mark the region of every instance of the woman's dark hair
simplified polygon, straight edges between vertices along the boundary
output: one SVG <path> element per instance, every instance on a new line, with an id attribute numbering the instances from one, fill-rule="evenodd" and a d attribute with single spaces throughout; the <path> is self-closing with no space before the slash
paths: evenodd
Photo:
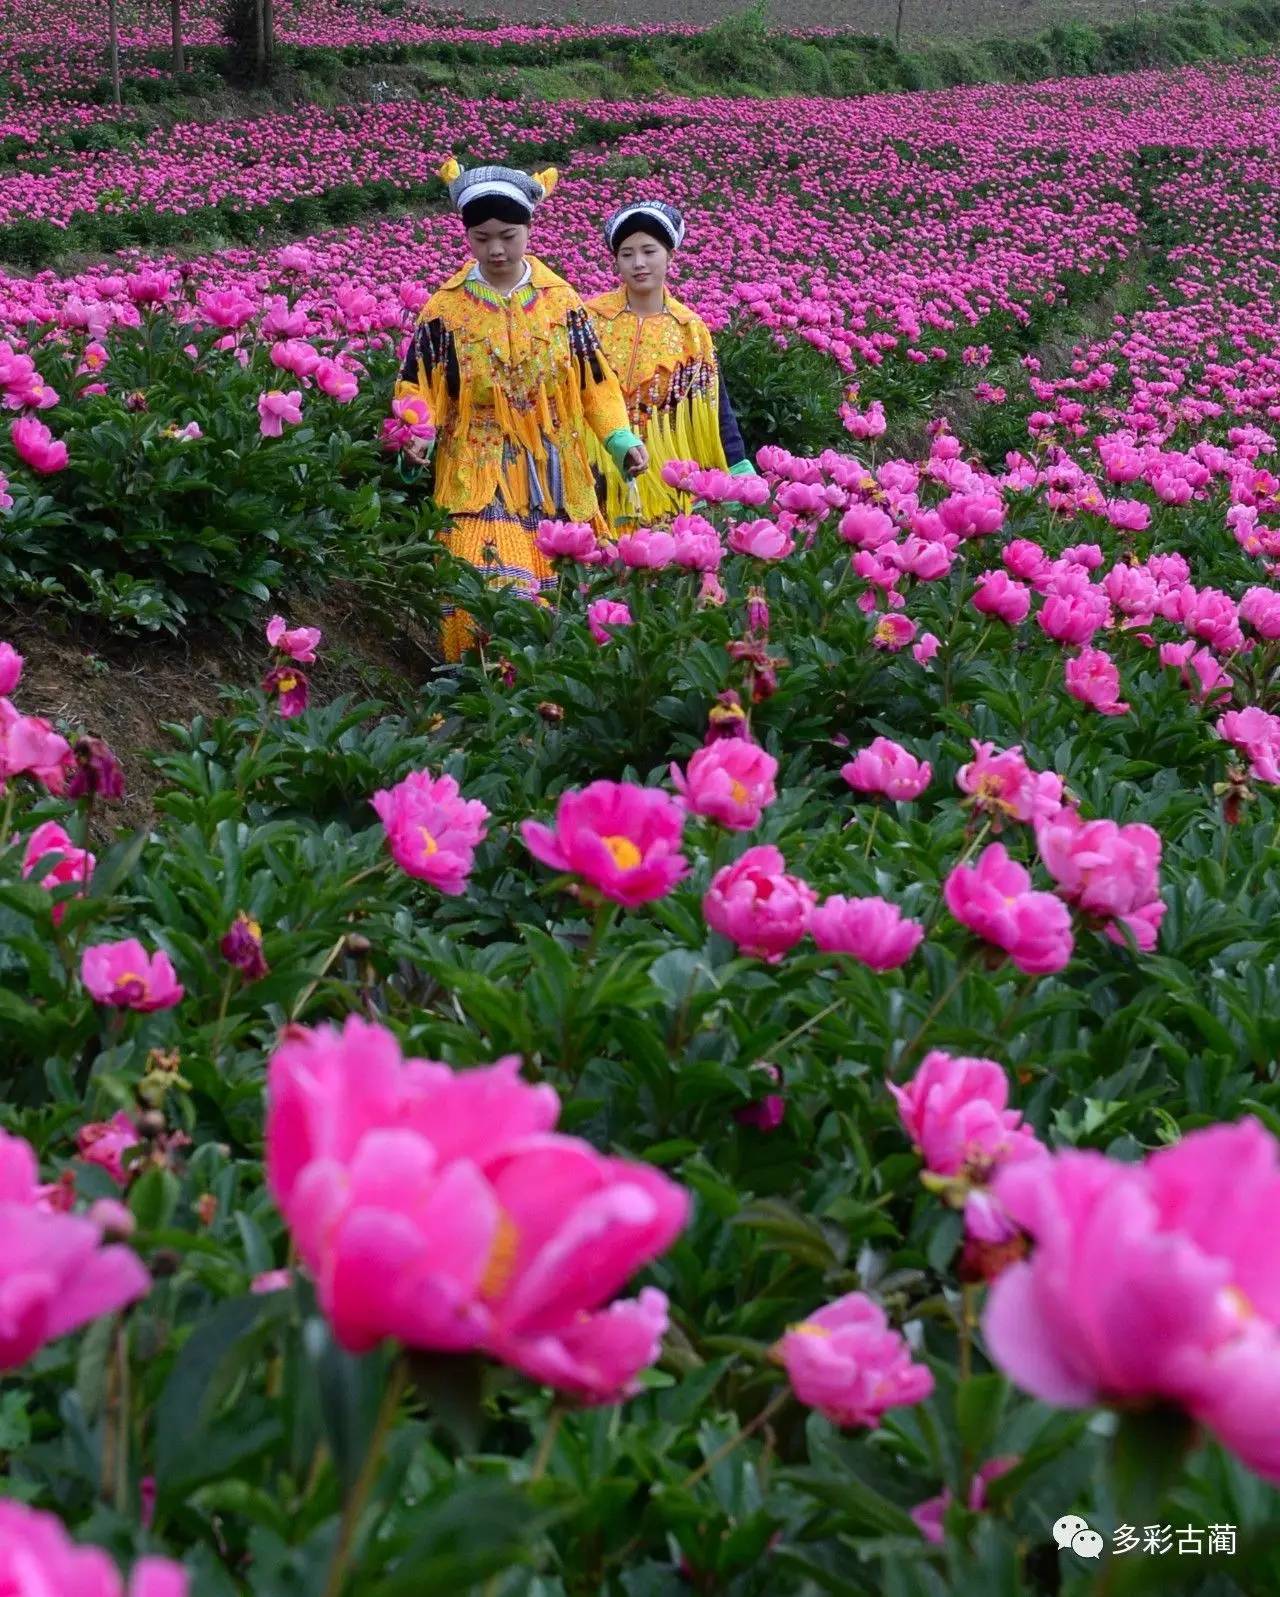
<path id="1" fill-rule="evenodd" d="M 611 245 L 615 257 L 626 239 L 636 233 L 643 232 L 648 234 L 670 251 L 675 249 L 670 226 L 661 216 L 654 212 L 638 211 L 627 217 L 618 227 L 613 235 Z"/>
<path id="2" fill-rule="evenodd" d="M 513 199 L 499 194 L 491 194 L 478 197 L 469 203 L 463 205 L 460 212 L 464 227 L 468 229 L 482 225 L 491 220 L 497 220 L 507 224 L 528 226 L 532 218 L 531 210 Z"/>

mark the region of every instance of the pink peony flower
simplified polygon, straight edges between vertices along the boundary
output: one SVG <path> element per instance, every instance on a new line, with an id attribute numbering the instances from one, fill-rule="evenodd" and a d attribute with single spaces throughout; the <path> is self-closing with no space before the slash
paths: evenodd
<path id="1" fill-rule="evenodd" d="M 675 517 L 671 525 L 671 534 L 674 539 L 674 562 L 684 568 L 704 572 L 715 572 L 723 561 L 724 550 L 717 530 L 699 514 L 689 513 Z"/>
<path id="2" fill-rule="evenodd" d="M 620 537 L 615 545 L 616 557 L 627 567 L 643 569 L 661 569 L 671 564 L 676 558 L 676 542 L 670 533 L 643 528 Z"/>
<path id="3" fill-rule="evenodd" d="M 408 396 L 393 401 L 391 408 L 392 414 L 392 426 L 399 443 L 412 437 L 432 441 L 435 436 L 435 428 L 431 421 L 429 408 L 426 400 L 416 396 Z"/>
<path id="4" fill-rule="evenodd" d="M 748 848 L 736 862 L 717 871 L 703 900 L 703 913 L 709 926 L 738 945 L 740 953 L 775 963 L 804 936 L 817 895 L 807 883 L 786 873 L 783 854 L 771 844 Z"/>
<path id="5" fill-rule="evenodd" d="M 1280 1395 L 1280 1261 L 1273 1218 L 1280 1200 L 1280 1166 L 1275 1139 L 1254 1119 L 1196 1130 L 1137 1164 L 1120 1163 L 1093 1151 L 1064 1151 L 1034 1164 L 1009 1166 L 995 1181 L 999 1200 L 1035 1244 L 1030 1257 L 1007 1267 L 990 1290 L 984 1317 L 985 1342 L 993 1360 L 1016 1384 L 1046 1402 L 1069 1408 L 1109 1402 L 1129 1407 L 1158 1403 L 1179 1405 L 1263 1478 L 1280 1484 L 1280 1436 L 1273 1421 Z"/>
<path id="6" fill-rule="evenodd" d="M 1020 625 L 1029 612 L 1031 599 L 1030 590 L 1024 584 L 1010 579 L 1006 572 L 997 569 L 983 573 L 978 579 L 972 601 L 974 608 L 983 614 L 997 618 L 1012 626 Z"/>
<path id="7" fill-rule="evenodd" d="M 463 799 L 457 781 L 447 774 L 434 779 L 429 771 L 415 771 L 391 788 L 377 791 L 370 800 L 384 826 L 394 861 L 408 874 L 428 882 L 450 897 L 464 892 L 474 859 L 474 850 L 485 837 L 489 811 L 481 801 Z"/>
<path id="8" fill-rule="evenodd" d="M 1262 638 L 1269 641 L 1280 639 L 1280 592 L 1271 588 L 1256 586 L 1249 588 L 1242 597 L 1238 608 L 1239 618 L 1250 626 Z"/>
<path id="9" fill-rule="evenodd" d="M 1054 593 L 1047 597 L 1036 619 L 1043 631 L 1051 638 L 1061 643 L 1080 646 L 1088 645 L 1097 631 L 1107 623 L 1109 602 L 1101 589 L 1087 586 L 1084 592 Z"/>
<path id="10" fill-rule="evenodd" d="M 1219 702 L 1229 698 L 1233 680 L 1231 674 L 1221 666 L 1212 651 L 1206 647 L 1197 647 L 1193 639 L 1181 644 L 1162 643 L 1159 648 L 1159 660 L 1162 665 L 1178 667 L 1184 683 L 1200 703 Z"/>
<path id="11" fill-rule="evenodd" d="M 329 358 L 320 358 L 315 366 L 312 374 L 319 389 L 328 397 L 341 404 L 347 404 L 354 400 L 359 392 L 358 378 L 338 362 Z"/>
<path id="12" fill-rule="evenodd" d="M 579 791 L 564 792 L 558 799 L 554 829 L 529 818 L 520 827 L 526 846 L 538 860 L 556 870 L 574 874 L 607 899 L 632 907 L 666 895 L 687 874 L 688 864 L 680 851 L 685 813 L 678 802 L 665 793 L 631 784 L 600 780 Z"/>
<path id="13" fill-rule="evenodd" d="M 0 1502 L 0 1568 L 14 1597 L 121 1597 L 125 1590 L 114 1559 L 101 1548 L 74 1543 L 56 1515 L 37 1511 L 17 1501 Z M 126 1597 L 187 1597 L 190 1579 L 181 1565 L 166 1558 L 146 1557 L 135 1562 Z"/>
<path id="14" fill-rule="evenodd" d="M 909 959 L 925 936 L 924 925 L 904 917 L 897 906 L 879 897 L 849 898 L 834 894 L 815 908 L 810 915 L 809 929 L 818 947 L 827 952 L 849 955 L 876 971 L 882 972 L 897 968 Z"/>
<path id="15" fill-rule="evenodd" d="M 839 523 L 839 531 L 841 538 L 863 550 L 871 551 L 896 539 L 897 530 L 891 517 L 882 509 L 874 505 L 856 504 L 844 513 Z"/>
<path id="16" fill-rule="evenodd" d="M 11 423 L 10 436 L 16 452 L 23 463 L 39 474 L 46 475 L 54 474 L 64 469 L 68 462 L 68 449 L 65 442 L 55 439 L 47 426 L 32 416 L 24 416 Z"/>
<path id="17" fill-rule="evenodd" d="M 265 633 L 268 644 L 299 663 L 314 663 L 316 656 L 315 651 L 322 639 L 321 629 L 301 627 L 289 629 L 284 617 L 277 614 L 272 616 L 266 626 Z"/>
<path id="18" fill-rule="evenodd" d="M 260 419 L 260 434 L 265 437 L 281 437 L 285 423 L 296 425 L 302 421 L 302 395 L 300 390 L 285 391 L 274 389 L 262 393 L 258 399 L 257 406 Z"/>
<path id="19" fill-rule="evenodd" d="M 1028 974 L 1046 974 L 1062 970 L 1070 960 L 1073 944 L 1070 912 L 1054 894 L 1031 890 L 1029 872 L 1010 859 L 1003 844 L 990 844 L 981 854 L 976 865 L 956 865 L 944 884 L 945 903 L 955 918 L 985 940 L 1003 949 L 1018 968 Z"/>
<path id="20" fill-rule="evenodd" d="M 873 631 L 872 640 L 874 647 L 891 652 L 898 652 L 912 642 L 917 632 L 917 626 L 915 622 L 898 613 L 887 613 L 879 618 Z"/>
<path id="21" fill-rule="evenodd" d="M 0 1130 L 0 1370 L 11 1370 L 26 1362 L 44 1345 L 104 1315 L 116 1312 L 147 1294 L 151 1280 L 135 1253 L 123 1246 L 102 1246 L 102 1232 L 92 1220 L 41 1206 L 36 1153 L 26 1141 Z M 3 1568 L 4 1514 L 13 1506 L 0 1501 L 0 1564 Z"/>
<path id="22" fill-rule="evenodd" d="M 20 654 L 7 642 L 0 642 L 0 695 L 10 695 L 19 683 L 24 663 L 24 657 Z"/>
<path id="23" fill-rule="evenodd" d="M 727 540 L 729 548 L 734 552 L 766 561 L 777 561 L 785 558 L 793 552 L 796 543 L 790 533 L 767 519 L 758 519 L 753 521 L 736 523 L 730 529 Z"/>
<path id="24" fill-rule="evenodd" d="M 1220 716 L 1216 724 L 1218 734 L 1250 760 L 1251 773 L 1255 779 L 1280 785 L 1280 717 L 1255 706 L 1249 706 L 1241 710 L 1230 710 Z"/>
<path id="25" fill-rule="evenodd" d="M 953 1499 L 949 1488 L 944 1488 L 942 1493 L 919 1504 L 910 1510 L 911 1516 L 925 1540 L 936 1546 L 944 1542 L 944 1517 Z M 1005 1474 L 1021 1462 L 1021 1455 L 1008 1455 L 992 1459 L 978 1469 L 970 1479 L 967 1500 L 969 1511 L 975 1513 L 981 1512 L 987 1505 L 986 1485 Z"/>
<path id="26" fill-rule="evenodd" d="M 1108 716 L 1128 713 L 1129 703 L 1119 700 L 1120 684 L 1119 671 L 1111 657 L 1102 649 L 1086 648 L 1076 657 L 1068 658 L 1063 665 L 1066 689 L 1071 696 Z"/>
<path id="27" fill-rule="evenodd" d="M 1015 577 L 1035 585 L 1048 574 L 1050 562 L 1042 547 L 1029 539 L 1014 539 L 1003 550 L 1001 556 L 1002 562 Z"/>
<path id="28" fill-rule="evenodd" d="M 1008 1109 L 1008 1079 L 1001 1065 L 989 1059 L 954 1056 L 939 1049 L 928 1053 L 906 1087 L 886 1083 L 897 1104 L 901 1122 L 930 1172 L 983 1185 L 1003 1162 L 1044 1150 L 1017 1110 Z"/>
<path id="29" fill-rule="evenodd" d="M 633 625 L 633 618 L 629 608 L 625 603 L 602 598 L 594 601 L 588 606 L 587 613 L 588 628 L 594 641 L 602 646 L 612 641 L 613 632 L 609 629 Z"/>
<path id="30" fill-rule="evenodd" d="M 905 1338 L 889 1328 L 884 1311 L 861 1292 L 853 1292 L 827 1305 L 787 1331 L 775 1348 L 775 1355 L 784 1366 L 797 1398 L 839 1426 L 877 1427 L 886 1409 L 919 1403 L 931 1395 L 935 1379 L 927 1367 L 913 1362 Z"/>
<path id="31" fill-rule="evenodd" d="M 162 951 L 150 956 L 135 938 L 86 946 L 81 959 L 81 980 L 94 1001 L 109 1006 L 147 1012 L 172 1007 L 180 1002 L 184 994 L 168 955 Z"/>
<path id="32" fill-rule="evenodd" d="M 853 759 L 840 768 L 842 777 L 853 790 L 865 793 L 877 793 L 899 802 L 911 801 L 919 797 L 927 788 L 932 776 L 932 765 L 928 762 L 919 760 L 897 742 L 878 735 L 867 747 L 857 752 Z"/>
<path id="33" fill-rule="evenodd" d="M 755 743 L 745 740 L 719 740 L 696 751 L 691 757 L 684 773 L 673 763 L 670 768 L 672 779 L 687 810 L 715 821 L 729 830 L 748 830 L 757 824 L 763 811 L 777 796 L 774 780 L 778 762 Z"/>
<path id="34" fill-rule="evenodd" d="M 0 788 L 12 776 L 26 775 L 56 794 L 63 791 L 74 760 L 69 744 L 43 717 L 21 715 L 6 698 L 0 696 Z"/>
<path id="35" fill-rule="evenodd" d="M 913 657 L 917 663 L 923 666 L 927 666 L 937 653 L 941 642 L 934 633 L 928 632 L 921 636 L 912 648 Z"/>
<path id="36" fill-rule="evenodd" d="M 95 855 L 76 846 L 67 832 L 56 822 L 48 821 L 37 826 L 29 836 L 24 850 L 21 873 L 24 878 L 29 877 L 41 859 L 54 861 L 41 877 L 42 884 L 47 888 L 75 883 L 83 885 L 89 881 L 96 864 Z M 52 910 L 53 924 L 59 924 L 65 912 L 65 903 L 57 903 Z"/>
<path id="37" fill-rule="evenodd" d="M 403 1060 L 391 1032 L 352 1016 L 343 1029 L 289 1027 L 268 1066 L 267 1178 L 339 1341 L 352 1352 L 364 1352 L 390 1336 L 413 1348 L 445 1350 L 481 1349 L 583 1401 L 612 1402 L 634 1389 L 638 1372 L 655 1359 L 667 1322 L 666 1298 L 650 1287 L 633 1300 L 608 1304 L 629 1276 L 669 1247 L 688 1219 L 688 1195 L 654 1168 L 597 1154 L 588 1144 L 552 1131 L 560 1109 L 554 1090 L 521 1082 L 516 1058 L 464 1071 L 426 1060 Z"/>
<path id="38" fill-rule="evenodd" d="M 103 1169 L 122 1187 L 129 1180 L 122 1156 L 130 1149 L 139 1145 L 140 1139 L 133 1121 L 123 1112 L 117 1112 L 109 1122 L 86 1124 L 76 1132 L 76 1151 L 82 1159 Z"/>
<path id="39" fill-rule="evenodd" d="M 986 536 L 1000 530 L 1004 523 L 1005 511 L 999 494 L 988 492 L 965 492 L 951 495 L 938 506 L 938 515 L 946 531 L 964 539 Z"/>
<path id="40" fill-rule="evenodd" d="M 1178 599 L 1178 615 L 1189 634 L 1202 640 L 1219 653 L 1229 653 L 1239 649 L 1244 642 L 1236 604 L 1226 592 L 1211 588 L 1196 590 L 1188 586 L 1182 589 Z"/>
<path id="41" fill-rule="evenodd" d="M 290 666 L 277 666 L 267 672 L 260 685 L 265 695 L 277 697 L 279 713 L 284 719 L 293 718 L 305 712 L 309 701 L 310 682 L 304 673 Z"/>
<path id="42" fill-rule="evenodd" d="M 1107 936 L 1123 945 L 1123 938 L 1114 924 L 1119 920 L 1130 928 L 1140 949 L 1151 952 L 1165 908 L 1160 898 L 1159 870 L 1161 854 L 1161 836 L 1152 828 L 1140 822 L 1122 826 L 1109 820 L 1083 821 L 1076 812 L 1064 808 L 1057 816 L 1038 825 L 1036 833 L 1039 852 L 1062 897 L 1087 914 L 1107 921 Z"/>
<path id="43" fill-rule="evenodd" d="M 1062 805 L 1062 780 L 1054 772 L 1034 773 L 1026 764 L 1019 745 L 997 752 L 993 743 L 970 740 L 976 758 L 957 772 L 957 785 L 973 799 L 975 808 L 990 815 L 995 823 L 1007 818 L 1023 822 L 1033 822 L 1055 814 Z"/>
<path id="44" fill-rule="evenodd" d="M 551 559 L 565 559 L 589 564 L 596 563 L 601 556 L 595 531 L 589 523 L 548 520 L 543 519 L 538 525 L 535 543 L 540 552 Z"/>

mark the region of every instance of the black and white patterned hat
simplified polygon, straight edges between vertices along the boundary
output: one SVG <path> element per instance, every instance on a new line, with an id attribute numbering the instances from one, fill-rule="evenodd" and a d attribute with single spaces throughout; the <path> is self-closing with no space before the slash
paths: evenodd
<path id="1" fill-rule="evenodd" d="M 665 238 L 670 249 L 676 250 L 685 237 L 685 225 L 682 214 L 674 205 L 658 200 L 648 200 L 625 205 L 614 212 L 605 225 L 604 236 L 609 252 L 614 253 L 614 240 L 624 223 L 640 215 L 654 224 L 658 233 Z"/>
<path id="2" fill-rule="evenodd" d="M 451 157 L 439 170 L 438 174 L 447 185 L 450 199 L 456 211 L 461 212 L 465 205 L 486 196 L 501 196 L 523 207 L 532 216 L 535 207 L 552 192 L 558 179 L 558 172 L 553 167 L 532 175 L 516 169 L 498 165 L 485 165 L 465 170 Z"/>

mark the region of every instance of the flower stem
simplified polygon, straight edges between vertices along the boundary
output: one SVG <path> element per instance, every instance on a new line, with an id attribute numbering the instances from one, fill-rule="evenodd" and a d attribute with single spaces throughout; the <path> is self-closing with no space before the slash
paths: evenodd
<path id="1" fill-rule="evenodd" d="M 351 1558 L 357 1527 L 377 1475 L 384 1443 L 406 1384 L 407 1370 L 404 1358 L 397 1358 L 390 1374 L 366 1454 L 358 1476 L 344 1503 L 337 1542 L 325 1585 L 323 1597 L 339 1597 L 344 1585 Z"/>
<path id="2" fill-rule="evenodd" d="M 873 810 L 871 823 L 868 832 L 863 855 L 864 861 L 869 860 L 871 849 L 875 836 L 881 811 L 877 805 Z"/>
<path id="3" fill-rule="evenodd" d="M 678 1490 L 682 1492 L 686 1491 L 708 1474 L 712 1469 L 770 1420 L 789 1399 L 791 1394 L 789 1387 L 784 1386 L 757 1415 L 710 1455 L 682 1481 Z"/>
<path id="4" fill-rule="evenodd" d="M 908 1060 L 934 1020 L 953 996 L 969 973 L 973 962 L 972 957 L 961 964 L 952 981 L 931 1007 L 915 1032 L 900 1054 L 897 1062 L 899 1065 Z"/>
<path id="5" fill-rule="evenodd" d="M 296 1020 L 322 980 L 342 951 L 346 943 L 348 934 L 344 931 L 329 951 L 319 972 L 298 997 L 289 1016 L 290 1020 Z"/>
<path id="6" fill-rule="evenodd" d="M 539 1448 L 532 1467 L 529 1479 L 531 1483 L 538 1481 L 542 1478 L 549 1463 L 556 1438 L 564 1416 L 564 1408 L 558 1403 L 554 1403 L 549 1413 Z"/>

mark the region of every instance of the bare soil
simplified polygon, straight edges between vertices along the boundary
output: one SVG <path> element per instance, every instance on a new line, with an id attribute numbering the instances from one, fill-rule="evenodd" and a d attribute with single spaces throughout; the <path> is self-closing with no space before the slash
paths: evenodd
<path id="1" fill-rule="evenodd" d="M 268 666 L 268 647 L 257 632 L 238 639 L 225 632 L 194 632 L 180 639 L 123 636 L 54 616 L 0 611 L 0 635 L 25 657 L 23 676 L 12 698 L 22 713 L 43 715 L 71 740 L 85 733 L 103 738 L 120 758 L 126 773 L 126 798 L 103 821 L 138 828 L 152 818 L 152 799 L 161 781 L 148 756 L 175 748 L 164 726 L 227 713 L 222 688 L 255 686 Z M 426 637 L 405 632 L 386 637 L 384 624 L 364 610 L 355 594 L 335 583 L 322 598 L 286 607 L 292 624 L 321 626 L 325 638 L 316 665 L 307 668 L 314 698 L 324 703 L 345 692 L 368 699 L 403 695 L 408 686 L 428 678 L 433 662 Z"/>
<path id="2" fill-rule="evenodd" d="M 893 37 L 901 9 L 901 43 L 906 44 L 927 40 L 959 41 L 983 37 L 1035 35 L 1067 22 L 1105 23 L 1129 20 L 1164 8 L 1169 0 L 900 0 L 853 0 L 773 0 L 770 17 L 772 24 L 794 31 L 810 27 L 834 28 Z M 461 9 L 472 14 L 501 17 L 505 21 L 555 20 L 563 22 L 651 24 L 674 23 L 710 24 L 743 8 L 743 0 L 559 0 L 456 0 Z"/>

